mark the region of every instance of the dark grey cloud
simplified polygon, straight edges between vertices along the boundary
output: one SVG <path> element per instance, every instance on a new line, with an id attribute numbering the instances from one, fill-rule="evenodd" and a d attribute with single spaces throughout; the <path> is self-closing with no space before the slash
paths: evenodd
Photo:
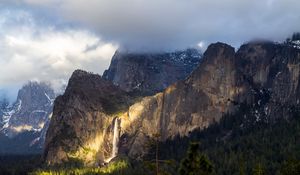
<path id="1" fill-rule="evenodd" d="M 203 41 L 207 44 L 211 42 L 220 41 L 226 42 L 237 46 L 243 42 L 253 39 L 269 39 L 278 41 L 282 40 L 292 33 L 300 30 L 300 1 L 298 0 L 108 0 L 46 0 L 24 0 L 29 5 L 54 11 L 67 21 L 74 22 L 86 26 L 95 31 L 105 39 L 109 41 L 119 42 L 121 46 L 131 49 L 141 50 L 146 49 L 159 50 L 185 48 L 183 47 L 195 46 L 198 42 Z"/>

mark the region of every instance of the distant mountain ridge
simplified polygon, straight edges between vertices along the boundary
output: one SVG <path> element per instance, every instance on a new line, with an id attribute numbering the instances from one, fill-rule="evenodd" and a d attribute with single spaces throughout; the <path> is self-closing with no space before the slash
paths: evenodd
<path id="1" fill-rule="evenodd" d="M 53 90 L 49 84 L 41 82 L 30 81 L 26 84 L 19 90 L 17 98 L 15 102 L 10 106 L 6 100 L 2 100 L 2 105 L 0 119 L 0 133 L 4 136 L 8 137 L 6 144 L 10 145 L 9 144 L 9 140 L 13 141 L 15 137 L 22 138 L 20 135 L 26 136 L 26 138 L 32 138 L 28 144 L 25 140 L 19 144 L 24 144 L 30 147 L 37 144 L 40 150 L 43 145 L 45 137 L 45 133 L 48 127 L 52 113 L 53 106 L 54 100 L 56 96 Z M 23 145 L 24 149 L 27 147 Z M 1 148 L 1 142 L 0 145 Z"/>

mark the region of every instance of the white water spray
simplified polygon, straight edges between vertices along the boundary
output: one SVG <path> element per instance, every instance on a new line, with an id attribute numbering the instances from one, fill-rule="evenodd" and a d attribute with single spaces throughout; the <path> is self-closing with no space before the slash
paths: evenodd
<path id="1" fill-rule="evenodd" d="M 113 129 L 113 141 L 112 146 L 113 144 L 111 156 L 105 161 L 108 163 L 112 160 L 112 159 L 116 157 L 118 153 L 119 135 L 119 119 L 117 118 L 116 117 L 114 122 Z"/>
<path id="2" fill-rule="evenodd" d="M 117 118 L 115 119 L 114 128 L 113 142 L 113 146 L 112 155 L 110 156 L 115 157 L 116 157 L 118 152 L 119 135 L 119 122 Z"/>

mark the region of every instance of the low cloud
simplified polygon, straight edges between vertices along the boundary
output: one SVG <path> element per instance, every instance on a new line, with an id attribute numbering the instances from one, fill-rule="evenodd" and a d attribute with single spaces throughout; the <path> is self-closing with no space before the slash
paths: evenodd
<path id="1" fill-rule="evenodd" d="M 74 69 L 83 69 L 101 74 L 109 65 L 111 57 L 117 48 L 122 48 L 135 51 L 161 51 L 198 47 L 205 49 L 208 44 L 218 41 L 225 42 L 237 47 L 244 42 L 254 39 L 267 39 L 277 41 L 281 41 L 293 33 L 300 30 L 300 0 L 294 0 L 210 0 L 87 0 L 5 0 L 0 2 L 0 91 L 19 87 L 25 82 L 29 80 L 50 81 L 58 89 L 62 82 L 66 82 Z"/>
<path id="2" fill-rule="evenodd" d="M 246 41 L 253 39 L 267 39 L 279 41 L 283 40 L 294 32 L 300 30 L 300 0 L 267 0 L 263 1 L 259 0 L 185 0 L 127 0 L 66 0 L 25 0 L 27 3 L 37 7 L 54 10 L 58 14 L 65 19 L 88 27 L 94 30 L 105 39 L 117 42 L 122 46 L 129 49 L 142 50 L 156 50 L 179 49 L 191 46 L 195 46 L 201 41 L 208 43 L 219 41 L 227 42 L 236 46 Z"/>

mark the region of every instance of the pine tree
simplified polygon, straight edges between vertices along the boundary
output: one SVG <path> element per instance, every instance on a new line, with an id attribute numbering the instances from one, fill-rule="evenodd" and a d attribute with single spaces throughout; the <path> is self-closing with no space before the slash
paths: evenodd
<path id="1" fill-rule="evenodd" d="M 245 171 L 245 165 L 244 161 L 240 161 L 239 164 L 239 175 L 245 175 L 246 174 Z"/>
<path id="2" fill-rule="evenodd" d="M 160 155 L 162 152 L 160 152 L 160 147 L 159 147 L 161 143 L 160 141 L 161 135 L 160 133 L 154 133 L 149 139 L 145 146 L 146 146 L 146 148 L 150 150 L 147 155 L 146 160 L 143 160 L 144 165 L 146 169 L 150 170 L 153 174 L 158 175 L 170 175 L 175 173 L 177 169 L 177 166 L 176 168 L 177 162 L 173 159 L 162 159 L 161 160 Z"/>
<path id="3" fill-rule="evenodd" d="M 199 152 L 199 143 L 191 143 L 189 148 L 187 154 L 186 158 L 183 159 L 180 166 L 179 173 L 181 175 L 209 175 L 213 173 L 213 167 L 209 161 L 204 155 Z"/>
<path id="4" fill-rule="evenodd" d="M 280 174 L 285 175 L 299 175 L 300 173 L 300 161 L 294 160 L 289 160 L 285 162 L 284 163 L 281 168 L 280 173 Z"/>
<path id="5" fill-rule="evenodd" d="M 261 163 L 258 163 L 255 167 L 253 171 L 253 175 L 265 175 L 266 174 L 265 169 Z"/>

